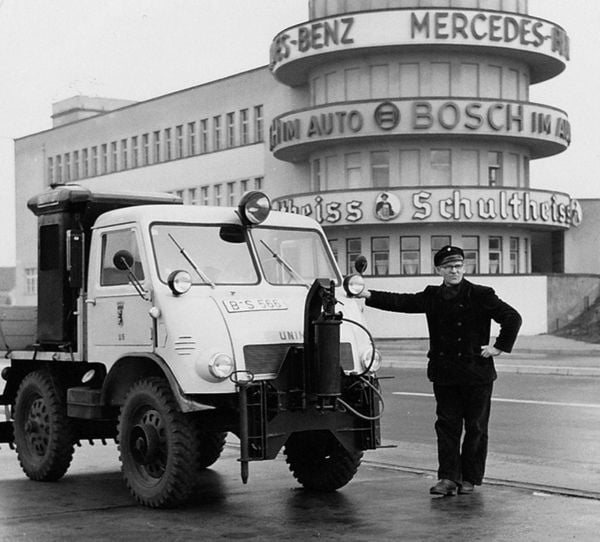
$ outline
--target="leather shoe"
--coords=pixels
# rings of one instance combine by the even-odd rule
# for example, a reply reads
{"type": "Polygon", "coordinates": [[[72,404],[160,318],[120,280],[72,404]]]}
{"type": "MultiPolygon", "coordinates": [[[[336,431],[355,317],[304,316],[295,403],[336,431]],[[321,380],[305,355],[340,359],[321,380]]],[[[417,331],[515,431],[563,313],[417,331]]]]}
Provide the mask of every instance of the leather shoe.
{"type": "Polygon", "coordinates": [[[458,489],[458,493],[461,494],[470,494],[474,492],[474,486],[471,482],[467,481],[463,481],[462,484],[459,485],[458,489]]]}
{"type": "Polygon", "coordinates": [[[455,494],[459,486],[455,482],[451,480],[445,479],[440,479],[436,485],[430,488],[430,494],[435,495],[451,496],[455,494]]]}

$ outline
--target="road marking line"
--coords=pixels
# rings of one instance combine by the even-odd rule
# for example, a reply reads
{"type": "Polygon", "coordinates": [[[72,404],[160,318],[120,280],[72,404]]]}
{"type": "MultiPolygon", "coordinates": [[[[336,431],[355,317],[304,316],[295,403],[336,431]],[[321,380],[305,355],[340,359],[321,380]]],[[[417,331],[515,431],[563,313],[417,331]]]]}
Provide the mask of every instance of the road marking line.
{"type": "MultiPolygon", "coordinates": [[[[584,408],[600,408],[600,404],[578,403],[571,403],[547,401],[543,401],[519,399],[512,399],[492,397],[492,401],[498,402],[515,403],[529,404],[549,406],[562,406],[584,408]]],[[[393,395],[399,395],[421,397],[429,397],[433,399],[434,395],[430,393],[406,392],[392,392],[393,395]]]]}

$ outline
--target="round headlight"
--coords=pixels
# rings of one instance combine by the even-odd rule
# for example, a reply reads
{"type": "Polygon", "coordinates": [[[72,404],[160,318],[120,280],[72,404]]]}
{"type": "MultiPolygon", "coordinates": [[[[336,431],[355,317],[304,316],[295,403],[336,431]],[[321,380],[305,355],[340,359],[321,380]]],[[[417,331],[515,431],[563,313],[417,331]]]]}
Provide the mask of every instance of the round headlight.
{"type": "Polygon", "coordinates": [[[376,348],[373,355],[373,348],[369,348],[361,355],[361,359],[360,359],[363,370],[367,370],[371,372],[377,372],[381,367],[382,362],[382,358],[380,353],[376,348]]]}
{"type": "Polygon", "coordinates": [[[211,375],[216,378],[221,380],[229,377],[232,373],[234,369],[234,365],[233,360],[228,354],[222,353],[217,353],[211,357],[208,365],[211,375]]]}
{"type": "Polygon", "coordinates": [[[354,297],[360,294],[365,288],[365,284],[364,280],[362,276],[357,274],[353,274],[344,278],[343,286],[346,293],[349,297],[354,297]]]}
{"type": "Polygon", "coordinates": [[[246,225],[256,225],[262,223],[269,215],[271,208],[271,203],[268,197],[264,193],[257,191],[251,191],[244,194],[241,199],[238,208],[242,222],[246,225]]]}
{"type": "Polygon", "coordinates": [[[171,273],[168,278],[168,284],[174,295],[181,295],[187,292],[191,287],[192,283],[192,279],[190,273],[186,271],[182,270],[176,270],[171,273]]]}

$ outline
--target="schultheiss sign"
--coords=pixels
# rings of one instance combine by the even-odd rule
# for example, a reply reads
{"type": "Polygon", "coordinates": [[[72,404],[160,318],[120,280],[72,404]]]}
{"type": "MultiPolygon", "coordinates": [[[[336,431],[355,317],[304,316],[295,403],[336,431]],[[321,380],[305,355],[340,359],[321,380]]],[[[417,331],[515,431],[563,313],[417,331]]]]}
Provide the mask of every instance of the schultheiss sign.
{"type": "Polygon", "coordinates": [[[372,190],[337,192],[324,192],[317,194],[305,194],[273,200],[275,209],[310,216],[322,225],[372,224],[382,222],[401,224],[434,223],[483,223],[542,226],[566,229],[580,224],[582,220],[582,210],[578,201],[563,193],[538,190],[447,187],[418,187],[414,188],[391,188],[387,190],[372,190]]]}

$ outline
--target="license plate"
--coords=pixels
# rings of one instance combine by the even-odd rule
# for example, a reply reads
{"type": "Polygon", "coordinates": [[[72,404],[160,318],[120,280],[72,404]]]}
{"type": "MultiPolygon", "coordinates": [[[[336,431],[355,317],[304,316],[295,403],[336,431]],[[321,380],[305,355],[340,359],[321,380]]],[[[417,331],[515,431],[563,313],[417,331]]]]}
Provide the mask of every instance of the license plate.
{"type": "Polygon", "coordinates": [[[287,310],[287,306],[279,298],[252,298],[250,299],[233,299],[223,300],[223,303],[226,310],[231,313],[241,312],[262,311],[287,310]]]}

